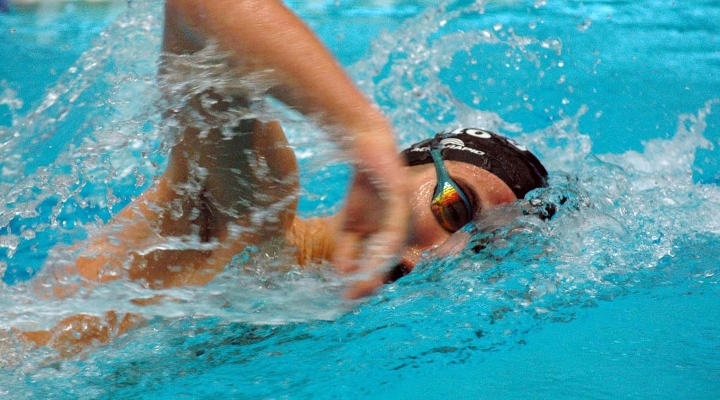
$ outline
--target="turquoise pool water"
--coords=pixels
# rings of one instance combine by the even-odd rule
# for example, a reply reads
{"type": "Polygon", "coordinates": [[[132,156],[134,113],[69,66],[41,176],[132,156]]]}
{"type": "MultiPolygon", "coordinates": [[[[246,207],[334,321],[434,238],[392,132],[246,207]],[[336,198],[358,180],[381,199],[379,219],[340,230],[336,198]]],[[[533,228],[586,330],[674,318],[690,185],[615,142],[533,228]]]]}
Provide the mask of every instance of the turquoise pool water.
{"type": "MultiPolygon", "coordinates": [[[[504,132],[536,151],[552,172],[551,187],[533,196],[551,204],[567,199],[550,222],[523,216],[496,230],[490,217],[476,222],[479,233],[470,239],[455,238],[466,249],[448,260],[427,259],[415,272],[359,304],[337,300],[344,280],[323,271],[276,270],[282,259],[253,254],[230,265],[227,273],[206,287],[171,292],[185,302],[135,310],[127,299],[149,293],[131,285],[118,285],[61,302],[42,299],[23,282],[38,272],[70,257],[59,249],[88,235],[150,183],[163,166],[168,127],[159,116],[155,70],[159,44],[160,8],[155,2],[133,1],[128,9],[88,9],[76,5],[39,14],[14,11],[0,15],[0,197],[0,264],[4,270],[0,326],[49,326],[64,315],[113,309],[132,310],[153,318],[149,325],[72,360],[56,361],[48,351],[32,351],[4,341],[0,393],[9,398],[378,398],[479,398],[704,399],[720,397],[720,149],[720,6],[711,1],[635,3],[605,0],[579,3],[562,1],[454,2],[438,7],[430,2],[298,1],[288,2],[320,35],[363,88],[388,112],[404,145],[448,126],[479,125],[504,132]]],[[[332,211],[342,197],[347,172],[330,149],[315,144],[323,134],[296,117],[280,111],[303,167],[303,212],[309,215],[332,211]]]]}

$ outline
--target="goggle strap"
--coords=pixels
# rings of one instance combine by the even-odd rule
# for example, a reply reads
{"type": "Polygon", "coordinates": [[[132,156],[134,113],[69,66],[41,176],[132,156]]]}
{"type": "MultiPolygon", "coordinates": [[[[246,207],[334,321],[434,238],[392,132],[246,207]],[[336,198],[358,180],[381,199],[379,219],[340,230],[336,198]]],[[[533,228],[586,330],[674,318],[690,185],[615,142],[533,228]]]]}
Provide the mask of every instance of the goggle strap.
{"type": "Polygon", "coordinates": [[[466,195],[454,181],[450,177],[446,169],[442,160],[441,151],[440,147],[433,147],[430,151],[436,171],[437,179],[437,188],[435,193],[433,199],[437,198],[439,194],[441,194],[447,184],[451,185],[456,191],[461,199],[467,210],[469,215],[472,214],[472,207],[466,195]]]}

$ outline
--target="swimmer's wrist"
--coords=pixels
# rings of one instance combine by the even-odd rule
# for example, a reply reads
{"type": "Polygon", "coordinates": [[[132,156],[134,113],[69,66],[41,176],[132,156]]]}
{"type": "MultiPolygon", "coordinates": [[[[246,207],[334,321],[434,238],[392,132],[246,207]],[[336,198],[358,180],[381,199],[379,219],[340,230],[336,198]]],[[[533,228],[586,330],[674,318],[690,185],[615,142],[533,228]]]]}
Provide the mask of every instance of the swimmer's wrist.
{"type": "Polygon", "coordinates": [[[356,165],[366,165],[376,167],[382,167],[378,164],[383,164],[390,161],[389,167],[399,167],[400,165],[397,156],[399,151],[392,126],[387,122],[383,116],[380,116],[364,122],[347,126],[335,138],[342,149],[346,151],[356,165]]]}

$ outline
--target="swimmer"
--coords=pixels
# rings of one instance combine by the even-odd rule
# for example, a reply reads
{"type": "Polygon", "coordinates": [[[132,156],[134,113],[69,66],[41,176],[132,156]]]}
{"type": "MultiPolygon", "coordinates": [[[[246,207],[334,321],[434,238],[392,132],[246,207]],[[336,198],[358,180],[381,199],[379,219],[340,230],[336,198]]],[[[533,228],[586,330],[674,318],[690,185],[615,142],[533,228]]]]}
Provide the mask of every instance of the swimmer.
{"type": "MultiPolygon", "coordinates": [[[[328,260],[342,273],[363,273],[369,277],[351,286],[345,296],[353,299],[370,294],[380,286],[412,271],[422,254],[443,244],[451,235],[485,211],[524,197],[529,191],[544,185],[548,173],[532,154],[519,145],[499,135],[484,130],[469,128],[444,132],[397,153],[390,125],[378,110],[355,87],[313,35],[287,8],[272,0],[204,1],[169,0],[166,4],[163,50],[167,55],[195,54],[211,42],[228,55],[227,66],[240,74],[263,72],[275,83],[268,93],[326,125],[334,139],[346,148],[357,171],[345,205],[337,215],[307,219],[297,218],[298,182],[297,162],[279,123],[248,118],[229,128],[235,134],[227,136],[221,115],[245,107],[251,100],[236,92],[230,100],[220,89],[200,92],[182,109],[172,111],[185,127],[159,180],[113,218],[98,235],[84,243],[76,264],[77,273],[90,285],[126,278],[156,289],[209,283],[235,256],[248,246],[282,240],[295,249],[300,266],[328,260]],[[188,244],[185,248],[166,246],[172,241],[188,244]],[[215,127],[203,130],[197,126],[215,127]]],[[[68,357],[91,343],[104,343],[140,322],[139,317],[108,312],[104,317],[82,315],[66,318],[50,331],[16,332],[21,338],[38,346],[52,346],[68,357]]],[[[169,56],[160,71],[172,70],[169,56]]],[[[57,297],[66,295],[58,285],[57,297]]]]}
{"type": "MultiPolygon", "coordinates": [[[[297,250],[297,262],[303,266],[331,259],[337,245],[335,241],[345,210],[333,216],[305,219],[295,216],[296,166],[293,152],[289,149],[278,124],[249,121],[247,127],[252,129],[252,140],[236,142],[241,146],[255,146],[252,158],[259,157],[267,160],[272,177],[262,176],[247,189],[257,189],[264,184],[270,185],[272,192],[283,191],[288,196],[280,197],[281,215],[274,225],[236,237],[216,232],[222,225],[216,218],[226,213],[217,209],[214,201],[203,205],[204,199],[238,195],[230,189],[239,183],[233,176],[209,163],[205,164],[208,182],[217,179],[224,192],[195,196],[180,195],[176,188],[187,186],[186,173],[167,172],[186,161],[187,154],[204,146],[200,143],[187,139],[173,149],[170,164],[159,184],[139,197],[108,225],[119,224],[120,229],[92,241],[84,256],[77,260],[78,272],[90,282],[101,282],[125,277],[143,282],[152,288],[205,284],[221,271],[232,256],[248,245],[281,238],[297,250]],[[149,246],[149,235],[158,235],[173,229],[189,232],[194,229],[197,236],[208,238],[213,237],[220,242],[213,246],[217,250],[160,250],[143,255],[135,250],[149,246]],[[179,195],[191,203],[184,206],[187,210],[198,208],[200,217],[194,220],[172,217],[168,204],[174,202],[179,195]]],[[[482,129],[462,128],[436,134],[433,138],[417,143],[400,152],[405,161],[412,220],[406,251],[392,270],[381,272],[353,287],[347,296],[353,298],[368,295],[384,284],[390,283],[411,272],[424,254],[442,245],[455,233],[487,211],[523,198],[532,190],[546,185],[547,171],[535,156],[514,141],[482,129]]],[[[51,345],[64,356],[71,356],[94,342],[104,342],[142,322],[138,317],[108,312],[104,318],[82,315],[67,318],[50,331],[16,332],[22,338],[39,346],[51,345]]]]}

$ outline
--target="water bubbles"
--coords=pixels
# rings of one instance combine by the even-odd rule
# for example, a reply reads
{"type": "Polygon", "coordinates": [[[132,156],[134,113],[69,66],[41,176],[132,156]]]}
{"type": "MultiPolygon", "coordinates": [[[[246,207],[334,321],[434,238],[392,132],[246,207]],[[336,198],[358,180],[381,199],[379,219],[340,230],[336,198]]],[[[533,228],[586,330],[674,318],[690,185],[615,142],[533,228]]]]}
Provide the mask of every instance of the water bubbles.
{"type": "Polygon", "coordinates": [[[587,30],[591,25],[592,24],[592,20],[589,18],[585,18],[582,23],[577,25],[577,27],[578,31],[583,32],[587,30]]]}
{"type": "Polygon", "coordinates": [[[138,168],[134,168],[133,171],[134,176],[136,181],[135,186],[137,188],[143,187],[146,183],[146,179],[145,175],[139,172],[138,168]]]}
{"type": "Polygon", "coordinates": [[[4,105],[8,106],[13,113],[23,107],[23,101],[17,97],[17,91],[12,89],[8,86],[6,81],[0,79],[0,88],[2,91],[0,94],[0,105],[4,105]]]}
{"type": "Polygon", "coordinates": [[[12,258],[17,250],[18,246],[20,243],[20,239],[18,236],[11,234],[7,234],[3,235],[0,235],[0,248],[7,248],[7,257],[12,258]]]}
{"type": "Polygon", "coordinates": [[[546,39],[541,41],[540,44],[542,48],[550,49],[554,51],[555,51],[556,55],[561,55],[562,51],[562,42],[556,39],[550,38],[551,39],[546,39]]]}

